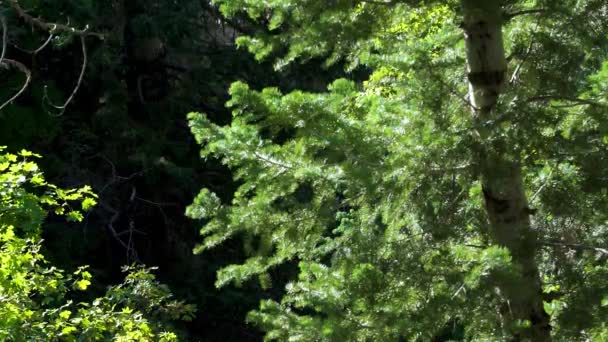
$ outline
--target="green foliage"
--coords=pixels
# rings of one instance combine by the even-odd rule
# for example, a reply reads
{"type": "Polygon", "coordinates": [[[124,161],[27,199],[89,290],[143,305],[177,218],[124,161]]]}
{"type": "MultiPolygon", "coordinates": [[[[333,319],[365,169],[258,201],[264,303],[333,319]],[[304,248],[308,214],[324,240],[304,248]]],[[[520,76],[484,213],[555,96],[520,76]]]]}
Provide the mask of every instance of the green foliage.
{"type": "Polygon", "coordinates": [[[128,273],[123,283],[109,288],[106,295],[112,304],[122,306],[137,311],[141,312],[148,318],[157,322],[182,320],[189,321],[194,318],[195,308],[192,304],[186,304],[182,301],[174,300],[169,288],[155,280],[155,276],[151,272],[154,268],[145,268],[141,266],[135,266],[131,267],[124,267],[122,271],[128,273]]]}
{"type": "MultiPolygon", "coordinates": [[[[262,291],[252,293],[243,288],[222,292],[214,291],[215,270],[229,260],[238,260],[241,251],[224,249],[204,258],[192,257],[191,248],[198,238],[192,232],[196,223],[184,219],[182,210],[202,184],[226,190],[221,196],[230,194],[230,177],[219,163],[212,161],[201,167],[197,155],[198,148],[189,133],[184,113],[194,108],[205,108],[217,122],[230,120],[224,105],[227,97],[226,88],[234,79],[253,80],[261,84],[279,79],[269,66],[260,67],[250,55],[240,52],[231,44],[232,37],[243,29],[252,30],[259,28],[246,20],[226,21],[209,0],[165,1],[120,1],[18,0],[25,12],[44,22],[62,24],[105,35],[103,40],[93,36],[86,37],[87,63],[80,87],[63,115],[49,104],[62,104],[70,95],[78,80],[83,58],[80,40],[69,32],[55,33],[49,43],[36,54],[26,53],[42,47],[50,33],[24,22],[12,7],[12,0],[0,3],[0,12],[8,23],[6,58],[22,62],[33,73],[30,85],[23,94],[0,111],[0,145],[7,145],[14,149],[30,148],[45,156],[42,165],[48,181],[57,184],[89,184],[98,192],[100,204],[84,216],[88,218],[80,230],[65,224],[53,215],[44,227],[44,254],[56,267],[70,270],[82,264],[90,264],[95,276],[91,292],[97,293],[118,280],[120,266],[133,261],[132,257],[160,267],[156,273],[178,295],[208,309],[192,323],[180,324],[180,330],[188,332],[187,340],[230,339],[238,340],[259,334],[255,327],[245,325],[245,313],[255,306],[262,291]],[[140,41],[151,37],[161,39],[166,49],[161,59],[143,64],[135,59],[140,41]],[[108,231],[108,224],[114,217],[113,209],[121,212],[114,226],[118,234],[133,227],[133,236],[120,235],[131,248],[127,252],[108,231]],[[230,320],[223,319],[229,311],[230,320]]],[[[16,69],[0,68],[0,104],[9,98],[21,87],[26,77],[16,69]]],[[[327,76],[303,72],[298,68],[282,80],[283,84],[303,84],[298,80],[323,79],[327,76]]]]}
{"type": "Polygon", "coordinates": [[[129,271],[124,283],[110,288],[105,296],[90,302],[74,302],[70,299],[75,292],[84,291],[91,285],[92,277],[85,266],[69,273],[50,265],[41,252],[41,225],[48,211],[64,216],[69,220],[79,222],[83,219],[82,212],[90,210],[96,203],[96,196],[88,186],[76,189],[62,189],[52,184],[47,183],[37,165],[32,159],[40,156],[24,150],[16,154],[6,153],[2,146],[0,160],[0,339],[12,341],[32,340],[93,341],[111,338],[121,341],[177,340],[177,335],[164,331],[172,320],[188,320],[193,317],[194,307],[172,299],[167,286],[158,283],[148,269],[139,267],[129,271]]]}
{"type": "Polygon", "coordinates": [[[228,266],[219,271],[216,285],[240,284],[287,262],[298,262],[300,276],[289,283],[281,301],[264,300],[248,319],[266,331],[268,340],[313,341],[365,341],[432,340],[453,325],[462,327],[467,340],[507,340],[531,326],[531,321],[519,321],[507,327],[500,318],[509,310],[508,293],[518,293],[518,279],[526,276],[507,249],[490,242],[476,157],[483,149],[505,156],[522,164],[530,198],[536,211],[532,226],[544,248],[537,256],[545,286],[545,311],[551,315],[554,337],[566,340],[601,340],[606,334],[606,271],[606,249],[608,234],[605,208],[608,195],[606,146],[608,30],[598,23],[608,20],[605,3],[598,1],[504,1],[505,15],[542,6],[542,14],[516,15],[505,24],[505,44],[510,56],[511,81],[495,111],[501,114],[497,120],[472,119],[466,97],[464,48],[457,20],[459,6],[453,2],[379,1],[278,1],[218,0],[222,10],[229,15],[243,11],[268,25],[271,32],[238,40],[259,58],[287,51],[275,64],[280,67],[299,58],[324,57],[329,65],[344,56],[354,67],[362,63],[374,72],[362,85],[340,78],[321,94],[296,91],[286,94],[273,87],[257,91],[240,82],[230,88],[233,122],[226,126],[215,125],[204,114],[190,113],[190,125],[205,158],[218,158],[231,169],[239,186],[229,202],[204,188],[186,212],[190,217],[204,220],[200,250],[211,249],[232,239],[244,238],[249,258],[245,263],[228,266]],[[589,16],[594,30],[585,30],[579,25],[589,16]]]}
{"type": "MultiPolygon", "coordinates": [[[[237,39],[237,45],[245,47],[259,59],[263,59],[276,52],[287,50],[283,57],[276,61],[275,66],[280,69],[298,58],[328,57],[326,64],[331,65],[345,57],[352,63],[351,67],[357,66],[360,59],[384,44],[383,39],[401,30],[408,25],[407,19],[418,18],[417,23],[433,13],[414,13],[411,17],[408,10],[395,15],[402,7],[388,3],[384,6],[365,1],[343,0],[330,2],[319,0],[296,1],[292,0],[283,0],[263,2],[248,0],[217,0],[221,11],[229,17],[245,11],[253,20],[266,24],[269,32],[258,34],[254,37],[242,36],[237,39]]],[[[412,0],[402,2],[415,6],[423,1],[412,0]]],[[[448,4],[452,5],[454,1],[449,1],[448,4]]],[[[438,1],[424,1],[430,3],[438,1]]]]}
{"type": "MultiPolygon", "coordinates": [[[[0,182],[2,189],[0,200],[2,205],[2,225],[7,229],[16,229],[28,238],[38,238],[40,231],[40,227],[45,215],[45,210],[51,211],[58,215],[65,215],[69,221],[81,222],[83,218],[80,208],[85,211],[90,210],[96,203],[97,197],[88,185],[81,188],[65,190],[46,182],[42,173],[32,158],[41,158],[36,154],[23,150],[19,154],[3,153],[0,157],[0,182]],[[71,204],[79,200],[81,208],[76,207],[71,204]]],[[[0,147],[0,151],[4,151],[6,147],[0,147]]]]}

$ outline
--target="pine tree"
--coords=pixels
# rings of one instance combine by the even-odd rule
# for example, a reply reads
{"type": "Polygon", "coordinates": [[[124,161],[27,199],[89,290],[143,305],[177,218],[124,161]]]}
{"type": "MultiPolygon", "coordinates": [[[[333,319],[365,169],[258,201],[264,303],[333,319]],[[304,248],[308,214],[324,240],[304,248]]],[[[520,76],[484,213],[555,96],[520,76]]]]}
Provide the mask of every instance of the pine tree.
{"type": "Polygon", "coordinates": [[[243,265],[231,265],[219,271],[217,285],[240,283],[257,275],[263,287],[273,285],[269,272],[284,262],[298,262],[300,275],[287,285],[282,302],[264,301],[249,319],[267,332],[267,340],[387,341],[462,338],[477,340],[602,340],[608,338],[608,289],[607,245],[608,159],[608,92],[608,5],[603,1],[489,1],[277,0],[271,1],[217,0],[223,13],[229,16],[245,11],[252,19],[266,23],[269,30],[254,37],[239,37],[237,41],[260,59],[275,58],[276,67],[322,57],[328,65],[341,62],[350,70],[370,70],[367,81],[335,80],[324,94],[296,91],[286,94],[273,87],[258,92],[239,82],[230,87],[233,120],[230,126],[215,126],[203,114],[193,113],[188,117],[204,157],[220,158],[233,172],[240,185],[232,199],[222,199],[204,188],[186,212],[188,216],[205,220],[201,250],[212,248],[232,239],[242,239],[249,257],[243,265]]]}

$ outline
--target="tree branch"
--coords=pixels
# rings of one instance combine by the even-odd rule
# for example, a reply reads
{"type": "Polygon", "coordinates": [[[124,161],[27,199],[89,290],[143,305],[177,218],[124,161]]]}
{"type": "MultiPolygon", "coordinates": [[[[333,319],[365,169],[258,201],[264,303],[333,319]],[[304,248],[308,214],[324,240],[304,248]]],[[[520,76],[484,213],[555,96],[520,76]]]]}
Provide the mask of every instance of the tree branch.
{"type": "MultiPolygon", "coordinates": [[[[46,85],[44,89],[44,99],[53,107],[61,111],[57,116],[62,115],[65,111],[66,107],[70,104],[81,85],[87,65],[87,51],[84,37],[94,36],[104,41],[104,34],[88,31],[88,24],[84,29],[80,30],[67,25],[53,23],[49,23],[34,17],[27,13],[19,4],[17,0],[8,0],[9,4],[21,19],[32,26],[49,33],[47,40],[38,48],[30,53],[36,54],[46,47],[51,41],[55,33],[62,32],[79,36],[82,45],[83,61],[80,74],[77,83],[72,92],[64,104],[60,106],[50,103],[47,92],[46,85]]],[[[0,67],[8,65],[18,69],[26,75],[26,80],[22,88],[12,97],[7,101],[0,105],[0,110],[10,103],[23,93],[31,81],[31,72],[25,65],[17,61],[4,58],[6,52],[7,40],[7,25],[5,17],[0,14],[0,23],[2,27],[2,48],[0,54],[0,67]]]]}
{"type": "Polygon", "coordinates": [[[23,20],[31,25],[48,32],[52,34],[59,32],[69,33],[81,36],[81,37],[92,36],[99,38],[100,40],[104,40],[105,38],[104,34],[93,32],[88,31],[88,25],[83,29],[77,29],[73,27],[66,25],[54,23],[49,23],[37,18],[35,18],[27,13],[19,4],[17,0],[8,0],[12,7],[23,20]]]}

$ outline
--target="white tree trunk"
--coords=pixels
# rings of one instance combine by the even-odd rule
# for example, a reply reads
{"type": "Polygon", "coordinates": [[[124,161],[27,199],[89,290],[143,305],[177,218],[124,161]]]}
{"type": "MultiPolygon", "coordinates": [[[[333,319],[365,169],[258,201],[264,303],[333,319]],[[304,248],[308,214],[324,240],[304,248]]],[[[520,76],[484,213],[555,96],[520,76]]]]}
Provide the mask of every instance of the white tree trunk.
{"type": "MultiPolygon", "coordinates": [[[[514,336],[516,340],[551,341],[549,319],[543,308],[542,289],[538,268],[535,259],[537,248],[537,237],[531,226],[520,166],[517,162],[487,147],[482,141],[483,149],[478,158],[481,171],[486,210],[490,224],[490,237],[496,243],[509,249],[513,259],[513,263],[522,270],[522,276],[508,284],[498,284],[501,293],[507,301],[502,311],[503,323],[507,325],[528,321],[531,326],[514,336]]],[[[465,35],[469,89],[469,97],[474,117],[479,122],[491,121],[497,117],[494,108],[505,84],[507,68],[502,35],[502,15],[499,0],[461,0],[463,11],[463,21],[462,26],[465,35]]]]}

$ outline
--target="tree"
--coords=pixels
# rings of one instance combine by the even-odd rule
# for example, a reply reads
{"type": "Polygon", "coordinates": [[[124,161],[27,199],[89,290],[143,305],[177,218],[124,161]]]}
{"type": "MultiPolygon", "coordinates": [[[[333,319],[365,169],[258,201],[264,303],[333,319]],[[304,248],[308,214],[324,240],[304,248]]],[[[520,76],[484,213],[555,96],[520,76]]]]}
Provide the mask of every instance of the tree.
{"type": "Polygon", "coordinates": [[[244,13],[268,26],[269,32],[236,40],[259,58],[274,58],[276,68],[313,58],[325,58],[327,66],[341,61],[350,70],[369,69],[369,79],[362,83],[338,79],[323,93],[283,92],[271,87],[258,92],[239,82],[230,87],[233,122],[228,126],[215,126],[202,114],[190,113],[190,124],[205,157],[221,158],[241,184],[229,201],[204,188],[186,212],[190,217],[206,220],[201,232],[205,238],[199,250],[210,249],[230,239],[242,239],[250,257],[243,265],[230,265],[219,272],[217,286],[243,282],[257,275],[264,287],[273,284],[269,274],[280,263],[297,262],[300,270],[280,301],[266,300],[248,317],[266,331],[268,340],[428,340],[445,336],[495,340],[602,340],[608,336],[608,288],[603,280],[608,275],[606,213],[608,186],[607,172],[608,116],[606,90],[608,86],[608,8],[604,1],[453,1],[279,0],[274,1],[216,0],[225,15],[244,13]]]}
{"type": "MultiPolygon", "coordinates": [[[[191,252],[198,239],[195,228],[199,224],[184,217],[183,212],[202,184],[229,193],[231,178],[223,166],[214,161],[201,165],[198,156],[199,147],[190,133],[185,113],[193,109],[205,110],[217,122],[227,122],[231,116],[225,106],[228,84],[238,79],[256,82],[277,78],[270,63],[260,67],[250,54],[236,50],[232,38],[233,27],[247,31],[256,27],[246,20],[224,20],[218,10],[207,1],[138,0],[88,1],[11,0],[0,3],[0,19],[4,19],[6,27],[0,27],[0,35],[4,52],[0,62],[0,144],[18,151],[24,148],[45,156],[39,163],[49,182],[65,187],[78,187],[87,183],[99,195],[98,202],[82,224],[68,224],[53,216],[42,225],[44,255],[56,267],[68,270],[87,264],[94,278],[93,291],[120,283],[124,277],[120,267],[137,262],[160,267],[153,273],[169,285],[174,294],[204,308],[194,321],[182,325],[189,333],[185,340],[238,340],[259,336],[259,330],[245,324],[244,315],[256,306],[263,291],[256,286],[214,292],[215,272],[220,265],[241,260],[241,249],[221,249],[202,258],[192,256],[191,252]],[[164,49],[158,49],[151,42],[162,42],[164,49]],[[25,82],[31,73],[31,79],[25,88],[25,82]]],[[[297,77],[285,77],[285,82],[298,82],[297,77]]]]}
{"type": "Polygon", "coordinates": [[[96,196],[88,186],[78,189],[62,189],[47,182],[33,159],[40,156],[24,150],[18,154],[4,153],[4,147],[0,147],[0,203],[0,304],[0,339],[12,341],[35,340],[70,341],[93,341],[109,339],[124,341],[147,341],[154,339],[161,341],[176,341],[177,334],[167,331],[173,320],[191,320],[194,312],[194,306],[173,299],[169,289],[156,281],[149,269],[139,267],[125,268],[129,273],[123,283],[109,288],[104,296],[90,302],[82,301],[74,302],[73,298],[91,285],[92,275],[82,266],[71,274],[49,264],[42,253],[41,226],[47,211],[66,216],[70,221],[83,221],[82,211],[89,211],[96,203],[96,196]]]}

